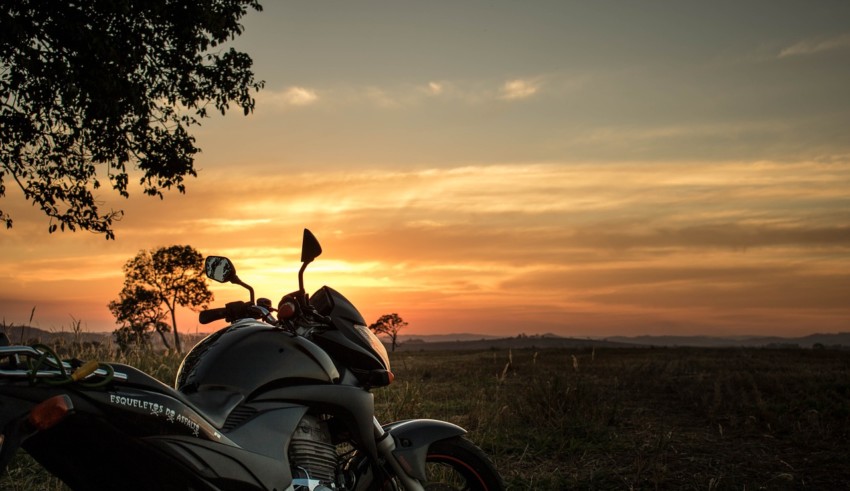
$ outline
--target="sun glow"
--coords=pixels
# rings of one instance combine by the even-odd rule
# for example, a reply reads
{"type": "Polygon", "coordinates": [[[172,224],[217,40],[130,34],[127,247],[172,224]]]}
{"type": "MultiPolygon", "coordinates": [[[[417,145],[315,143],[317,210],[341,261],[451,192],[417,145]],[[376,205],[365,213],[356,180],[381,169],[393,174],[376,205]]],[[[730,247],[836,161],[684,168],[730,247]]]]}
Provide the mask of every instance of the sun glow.
{"type": "MultiPolygon", "coordinates": [[[[743,2],[720,5],[692,2],[679,9],[623,7],[630,21],[617,24],[606,6],[575,9],[560,1],[531,7],[474,2],[419,2],[414,17],[406,6],[372,3],[274,2],[245,22],[245,33],[232,43],[251,54],[258,77],[267,81],[252,114],[209,118],[191,131],[203,152],[196,155],[197,178],[186,179],[186,193],[167,193],[164,200],[143,197],[142,170],[131,172],[129,201],[102,187],[96,197],[99,208],[125,210],[113,242],[85,233],[47,235],[48,219],[25,199],[7,172],[0,210],[15,217],[14,229],[1,232],[0,312],[8,323],[27,322],[34,305],[36,326],[61,328],[77,318],[96,331],[115,328],[106,306],[121,290],[124,263],[140,250],[187,243],[206,255],[224,255],[234,260],[240,277],[273,301],[297,288],[302,229],[314,231],[325,251],[305,272],[308,291],[327,284],[350,298],[370,321],[392,311],[404,316],[411,332],[554,333],[577,336],[629,334],[773,334],[847,330],[850,276],[850,145],[843,129],[850,127],[848,40],[839,5],[817,10],[793,2],[772,7],[776,19],[807,19],[803,22],[747,23],[762,7],[743,2]],[[707,17],[731,19],[723,30],[703,29],[707,17]],[[471,30],[468,17],[483,20],[471,30]]],[[[213,284],[217,306],[248,294],[234,285],[213,284]]],[[[198,327],[196,313],[184,312],[180,321],[188,331],[198,327]]]]}

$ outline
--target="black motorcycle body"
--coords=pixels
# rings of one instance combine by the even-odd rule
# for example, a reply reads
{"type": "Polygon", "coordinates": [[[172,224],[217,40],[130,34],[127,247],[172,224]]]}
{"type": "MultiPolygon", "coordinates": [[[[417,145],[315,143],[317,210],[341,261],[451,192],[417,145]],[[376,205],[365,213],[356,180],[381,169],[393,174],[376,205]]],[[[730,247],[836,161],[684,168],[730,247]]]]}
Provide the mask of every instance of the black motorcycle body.
{"type": "Polygon", "coordinates": [[[85,368],[74,362],[64,362],[42,348],[22,346],[0,346],[0,472],[5,468],[19,446],[74,490],[194,490],[198,491],[427,489],[431,464],[440,462],[455,470],[466,489],[502,489],[501,480],[485,455],[463,438],[465,430],[450,423],[432,420],[409,420],[381,426],[376,419],[371,389],[387,385],[392,381],[387,353],[354,306],[337,291],[325,286],[309,298],[303,291],[303,269],[322,251],[312,234],[305,232],[298,292],[285,296],[279,305],[279,320],[271,317],[270,310],[255,303],[252,289],[237,278],[232,264],[225,258],[207,258],[207,275],[214,279],[240,284],[251,290],[251,300],[201,312],[201,323],[224,318],[231,324],[202,340],[185,356],[173,388],[130,366],[111,362],[85,368]]]}

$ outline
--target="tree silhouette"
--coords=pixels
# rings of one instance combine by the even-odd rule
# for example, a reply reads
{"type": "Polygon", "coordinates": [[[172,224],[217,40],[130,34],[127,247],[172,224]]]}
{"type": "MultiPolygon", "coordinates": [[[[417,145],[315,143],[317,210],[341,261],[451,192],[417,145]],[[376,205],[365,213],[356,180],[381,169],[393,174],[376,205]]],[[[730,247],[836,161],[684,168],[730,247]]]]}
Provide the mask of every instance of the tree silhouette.
{"type": "Polygon", "coordinates": [[[374,323],[369,326],[370,329],[377,334],[384,334],[390,337],[391,343],[391,350],[394,352],[398,344],[398,335],[400,330],[408,325],[397,313],[383,315],[374,323]]]}
{"type": "Polygon", "coordinates": [[[164,334],[170,331],[170,327],[164,320],[167,314],[163,309],[159,296],[155,291],[138,285],[134,285],[126,288],[120,292],[119,299],[111,302],[107,305],[120,327],[113,332],[120,347],[126,350],[131,343],[141,347],[149,345],[149,338],[153,331],[159,334],[166,348],[170,349],[170,345],[164,334]]]}
{"type": "MultiPolygon", "coordinates": [[[[112,223],[123,215],[122,210],[100,210],[95,193],[105,180],[121,197],[128,197],[129,167],[147,195],[163,197],[163,190],[185,191],[184,177],[195,176],[194,156],[199,150],[188,130],[214,110],[224,114],[233,102],[247,114],[255,107],[250,93],[264,85],[253,78],[251,58],[247,54],[220,46],[243,32],[239,21],[250,8],[261,10],[258,0],[156,0],[134,1],[92,0],[69,2],[49,0],[0,1],[0,198],[5,197],[5,179],[22,189],[24,197],[49,217],[48,231],[82,229],[104,234],[107,239],[114,238],[112,223]]],[[[13,218],[0,208],[0,222],[11,228],[13,218]]]]}
{"type": "Polygon", "coordinates": [[[204,272],[203,255],[189,245],[174,245],[150,251],[142,250],[124,265],[125,281],[119,297],[132,299],[140,305],[146,305],[139,301],[139,296],[152,295],[150,302],[159,305],[165,305],[171,316],[171,326],[174,336],[174,347],[178,352],[182,352],[176,319],[177,306],[188,307],[194,310],[199,307],[204,308],[213,298],[213,294],[208,288],[204,272]]]}

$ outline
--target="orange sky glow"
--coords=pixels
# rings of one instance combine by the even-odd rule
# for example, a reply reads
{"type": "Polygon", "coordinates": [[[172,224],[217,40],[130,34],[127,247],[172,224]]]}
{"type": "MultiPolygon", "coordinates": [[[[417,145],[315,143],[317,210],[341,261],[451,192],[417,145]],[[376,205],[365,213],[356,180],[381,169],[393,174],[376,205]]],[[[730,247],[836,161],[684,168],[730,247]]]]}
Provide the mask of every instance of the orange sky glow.
{"type": "MultiPolygon", "coordinates": [[[[235,43],[254,57],[259,78],[267,80],[254,114],[213,118],[197,130],[199,178],[188,180],[186,194],[169,193],[162,201],[133,192],[129,201],[104,192],[104,206],[125,210],[113,242],[87,233],[47,233],[47,222],[9,186],[2,207],[14,217],[14,229],[0,232],[0,315],[6,324],[28,324],[52,330],[68,329],[75,318],[88,330],[107,331],[116,328],[106,305],[121,290],[123,264],[140,250],[179,243],[234,260],[240,277],[273,301],[296,288],[301,230],[309,227],[321,242],[325,253],[305,273],[308,291],[327,284],[347,295],[370,322],[393,311],[409,322],[408,333],[556,334],[579,337],[651,334],[698,335],[799,335],[850,330],[850,62],[850,35],[834,14],[809,12],[805,5],[775,6],[777,18],[811,17],[799,30],[744,22],[757,15],[757,7],[726,3],[719,9],[734,21],[719,31],[689,27],[719,7],[692,5],[690,11],[629,13],[567,2],[540,2],[523,9],[513,2],[424,5],[371,4],[279,2],[247,17],[245,34],[235,43]]],[[[212,284],[217,304],[247,297],[238,286],[212,284]]],[[[180,332],[208,331],[188,309],[178,318],[180,332]]]]}

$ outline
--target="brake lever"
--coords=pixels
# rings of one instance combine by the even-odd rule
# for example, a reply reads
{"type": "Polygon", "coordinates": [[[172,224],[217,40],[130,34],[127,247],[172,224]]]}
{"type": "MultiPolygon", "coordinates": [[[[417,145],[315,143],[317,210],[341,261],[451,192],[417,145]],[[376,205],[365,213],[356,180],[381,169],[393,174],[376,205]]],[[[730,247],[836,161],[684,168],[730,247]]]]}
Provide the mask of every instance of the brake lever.
{"type": "Polygon", "coordinates": [[[252,314],[252,317],[260,319],[269,324],[274,326],[278,325],[278,320],[274,318],[271,314],[270,310],[263,306],[257,305],[250,305],[247,309],[250,314],[252,314]],[[254,317],[255,314],[259,317],[254,317]]]}

